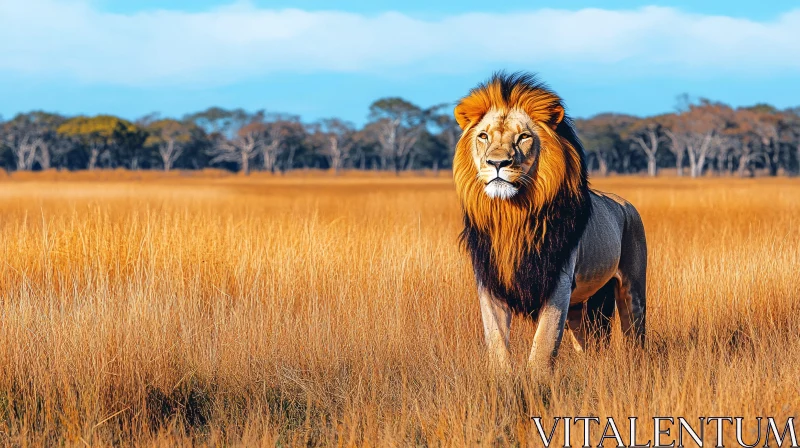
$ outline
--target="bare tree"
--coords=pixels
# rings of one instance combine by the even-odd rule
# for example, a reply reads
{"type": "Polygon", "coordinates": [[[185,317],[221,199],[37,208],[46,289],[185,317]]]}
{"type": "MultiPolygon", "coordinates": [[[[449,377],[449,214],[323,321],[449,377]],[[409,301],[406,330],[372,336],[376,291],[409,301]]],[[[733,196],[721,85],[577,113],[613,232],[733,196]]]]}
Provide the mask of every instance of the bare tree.
{"type": "Polygon", "coordinates": [[[741,151],[741,141],[732,134],[730,130],[723,133],[721,140],[715,155],[716,165],[716,172],[721,175],[726,172],[731,175],[735,170],[735,163],[741,151]]]}
{"type": "Polygon", "coordinates": [[[690,170],[691,177],[698,177],[702,175],[707,160],[722,142],[721,135],[731,119],[732,111],[729,107],[720,103],[714,103],[707,100],[701,100],[699,104],[690,104],[687,110],[675,116],[670,128],[664,132],[671,141],[675,152],[685,150],[689,158],[690,170]]]}
{"type": "Polygon", "coordinates": [[[794,175],[800,175],[800,107],[797,107],[784,110],[781,132],[781,141],[795,150],[794,171],[794,175]]]}
{"type": "MultiPolygon", "coordinates": [[[[367,169],[368,162],[377,158],[382,161],[381,152],[382,150],[377,137],[379,133],[377,123],[368,123],[361,129],[356,132],[352,135],[354,157],[358,158],[357,167],[363,170],[367,169]]],[[[381,168],[384,169],[386,165],[382,165],[381,168]]]]}
{"type": "Polygon", "coordinates": [[[191,129],[189,124],[172,119],[164,119],[151,122],[146,124],[146,128],[149,133],[145,146],[156,146],[161,159],[164,171],[170,171],[175,163],[182,155],[185,145],[192,140],[191,129]]]}
{"type": "Polygon", "coordinates": [[[353,137],[355,130],[352,124],[336,118],[322,120],[313,125],[314,132],[313,134],[315,142],[320,147],[320,151],[328,160],[330,168],[334,171],[334,175],[338,175],[344,164],[349,159],[352,150],[354,146],[353,137]]]}
{"type": "Polygon", "coordinates": [[[782,117],[773,107],[765,105],[757,105],[752,107],[739,109],[736,115],[737,125],[745,129],[747,134],[755,137],[760,147],[760,151],[754,151],[757,157],[761,157],[765,162],[771,176],[777,175],[778,170],[780,163],[780,151],[779,132],[782,117]]]}
{"type": "Polygon", "coordinates": [[[664,127],[663,131],[669,142],[668,148],[675,158],[676,170],[677,177],[683,177],[684,171],[684,158],[686,154],[686,147],[685,140],[681,134],[677,130],[679,123],[679,115],[688,112],[692,101],[688,94],[684,93],[676,97],[675,113],[664,115],[662,121],[664,127]]]}
{"type": "Polygon", "coordinates": [[[637,147],[643,151],[647,157],[648,161],[648,175],[654,178],[657,174],[657,154],[660,144],[664,138],[661,134],[662,132],[662,126],[657,116],[655,118],[638,120],[628,129],[624,132],[623,137],[628,137],[633,143],[632,147],[637,147]]]}
{"type": "Polygon", "coordinates": [[[685,152],[685,145],[680,135],[674,132],[669,128],[665,128],[664,132],[670,143],[667,148],[673,153],[676,163],[677,177],[683,177],[683,163],[685,152]]]}
{"type": "Polygon", "coordinates": [[[270,142],[261,146],[261,150],[264,170],[274,173],[277,165],[277,161],[281,148],[281,140],[280,136],[276,135],[270,138],[270,142]]]}
{"type": "Polygon", "coordinates": [[[273,114],[270,121],[269,132],[270,138],[274,140],[280,140],[283,149],[280,152],[282,156],[282,174],[294,168],[296,152],[307,144],[306,138],[307,134],[304,126],[301,122],[298,116],[282,114],[273,114]]]}
{"type": "Polygon", "coordinates": [[[250,175],[250,162],[257,157],[264,146],[266,141],[267,125],[262,121],[263,115],[257,114],[257,117],[237,130],[235,137],[230,139],[220,138],[217,143],[215,150],[215,156],[212,160],[212,163],[223,161],[238,162],[242,173],[245,175],[250,175]]]}
{"type": "Polygon", "coordinates": [[[36,159],[36,152],[43,143],[42,139],[28,134],[14,136],[13,134],[9,134],[9,143],[15,158],[17,170],[23,171],[27,171],[31,170],[36,159]]]}
{"type": "Polygon", "coordinates": [[[705,162],[710,152],[714,147],[717,137],[713,131],[708,131],[703,134],[690,134],[686,136],[685,144],[687,153],[689,155],[690,169],[690,174],[692,178],[701,176],[705,166],[705,162]]]}
{"type": "Polygon", "coordinates": [[[736,150],[738,158],[738,165],[736,171],[739,177],[753,176],[753,163],[760,160],[766,164],[766,160],[765,153],[762,149],[762,139],[759,135],[757,113],[747,108],[736,110],[734,117],[735,127],[730,131],[737,139],[736,150]]]}
{"type": "Polygon", "coordinates": [[[380,144],[383,159],[391,161],[395,174],[399,175],[400,170],[409,167],[413,161],[412,150],[423,129],[425,122],[425,112],[415,105],[400,98],[384,98],[373,103],[370,107],[370,118],[375,124],[376,137],[380,144]]]}
{"type": "Polygon", "coordinates": [[[32,112],[24,114],[19,114],[9,121],[3,124],[3,132],[6,142],[14,155],[17,169],[26,171],[34,168],[34,164],[38,162],[42,169],[49,169],[51,160],[50,145],[55,139],[56,129],[64,120],[62,116],[41,112],[32,112]]]}
{"type": "Polygon", "coordinates": [[[281,114],[262,114],[259,119],[259,126],[256,140],[258,151],[261,155],[264,170],[273,173],[279,166],[279,159],[285,155],[285,169],[289,169],[293,165],[294,152],[298,145],[297,141],[304,132],[298,116],[281,114]]]}

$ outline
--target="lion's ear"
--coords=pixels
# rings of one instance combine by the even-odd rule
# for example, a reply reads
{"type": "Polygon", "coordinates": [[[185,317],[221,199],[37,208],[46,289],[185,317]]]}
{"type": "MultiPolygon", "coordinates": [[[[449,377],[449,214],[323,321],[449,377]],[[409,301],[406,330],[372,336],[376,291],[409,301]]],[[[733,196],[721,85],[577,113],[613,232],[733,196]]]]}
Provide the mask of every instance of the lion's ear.
{"type": "Polygon", "coordinates": [[[565,112],[563,106],[559,104],[556,104],[550,108],[550,115],[549,124],[551,128],[555,130],[564,118],[565,112]]]}
{"type": "Polygon", "coordinates": [[[490,110],[491,104],[484,96],[474,92],[462,99],[454,109],[454,115],[456,120],[463,132],[480,122],[484,115],[490,110]]]}
{"type": "Polygon", "coordinates": [[[469,115],[463,102],[455,106],[454,113],[455,119],[458,124],[462,130],[466,129],[470,126],[471,122],[469,115]]]}

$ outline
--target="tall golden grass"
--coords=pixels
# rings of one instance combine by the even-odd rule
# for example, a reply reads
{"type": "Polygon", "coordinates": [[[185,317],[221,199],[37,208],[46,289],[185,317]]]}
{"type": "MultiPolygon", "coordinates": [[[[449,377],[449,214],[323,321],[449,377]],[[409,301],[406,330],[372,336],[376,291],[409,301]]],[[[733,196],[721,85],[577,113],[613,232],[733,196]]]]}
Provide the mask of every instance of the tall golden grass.
{"type": "MultiPolygon", "coordinates": [[[[567,340],[546,383],[533,386],[523,368],[535,326],[515,317],[511,341],[518,373],[510,377],[493,374],[483,344],[478,302],[468,262],[456,243],[461,220],[450,178],[386,178],[233,177],[216,174],[204,176],[23,176],[0,181],[0,443],[11,445],[315,445],[403,446],[540,445],[530,417],[593,415],[616,417],[625,435],[628,416],[791,416],[800,409],[800,342],[797,319],[800,314],[800,182],[793,180],[701,180],[621,178],[595,181],[593,186],[625,196],[639,208],[647,229],[649,250],[647,350],[628,348],[617,328],[610,348],[578,355],[567,340]]],[[[645,420],[641,433],[653,435],[645,420]]]]}

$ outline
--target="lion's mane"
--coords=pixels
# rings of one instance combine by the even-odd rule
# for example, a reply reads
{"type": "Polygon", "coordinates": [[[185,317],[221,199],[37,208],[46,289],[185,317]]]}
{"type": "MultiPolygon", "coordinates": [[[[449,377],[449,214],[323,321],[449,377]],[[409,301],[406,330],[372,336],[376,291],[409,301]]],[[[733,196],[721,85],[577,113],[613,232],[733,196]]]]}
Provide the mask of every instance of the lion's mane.
{"type": "Polygon", "coordinates": [[[456,107],[455,115],[464,132],[457,145],[453,168],[456,187],[463,211],[464,227],[460,239],[470,256],[478,284],[505,300],[513,311],[529,315],[536,314],[554,289],[559,272],[578,243],[591,213],[588,182],[583,149],[569,118],[565,116],[561,99],[532,75],[497,73],[487,82],[473,89],[456,107]],[[523,110],[540,126],[538,134],[538,155],[531,169],[531,182],[509,200],[490,199],[484,192],[484,184],[478,179],[471,146],[474,136],[474,126],[492,107],[506,111],[516,108],[523,110]]]}

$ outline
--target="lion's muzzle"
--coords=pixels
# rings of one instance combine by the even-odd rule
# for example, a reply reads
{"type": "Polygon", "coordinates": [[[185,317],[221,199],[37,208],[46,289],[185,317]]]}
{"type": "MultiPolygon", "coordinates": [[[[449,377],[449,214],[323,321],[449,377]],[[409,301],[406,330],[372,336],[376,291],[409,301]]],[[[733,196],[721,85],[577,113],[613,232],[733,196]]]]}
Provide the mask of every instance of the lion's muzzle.
{"type": "Polygon", "coordinates": [[[499,176],[487,183],[484,189],[485,193],[492,199],[502,199],[504,200],[509,199],[518,193],[519,189],[510,182],[501,178],[499,176]]]}
{"type": "Polygon", "coordinates": [[[489,166],[487,171],[494,171],[493,176],[488,181],[484,189],[485,193],[491,198],[504,199],[509,199],[517,193],[518,189],[511,181],[509,175],[510,173],[508,168],[512,166],[513,160],[509,158],[487,158],[485,163],[489,166]]]}

